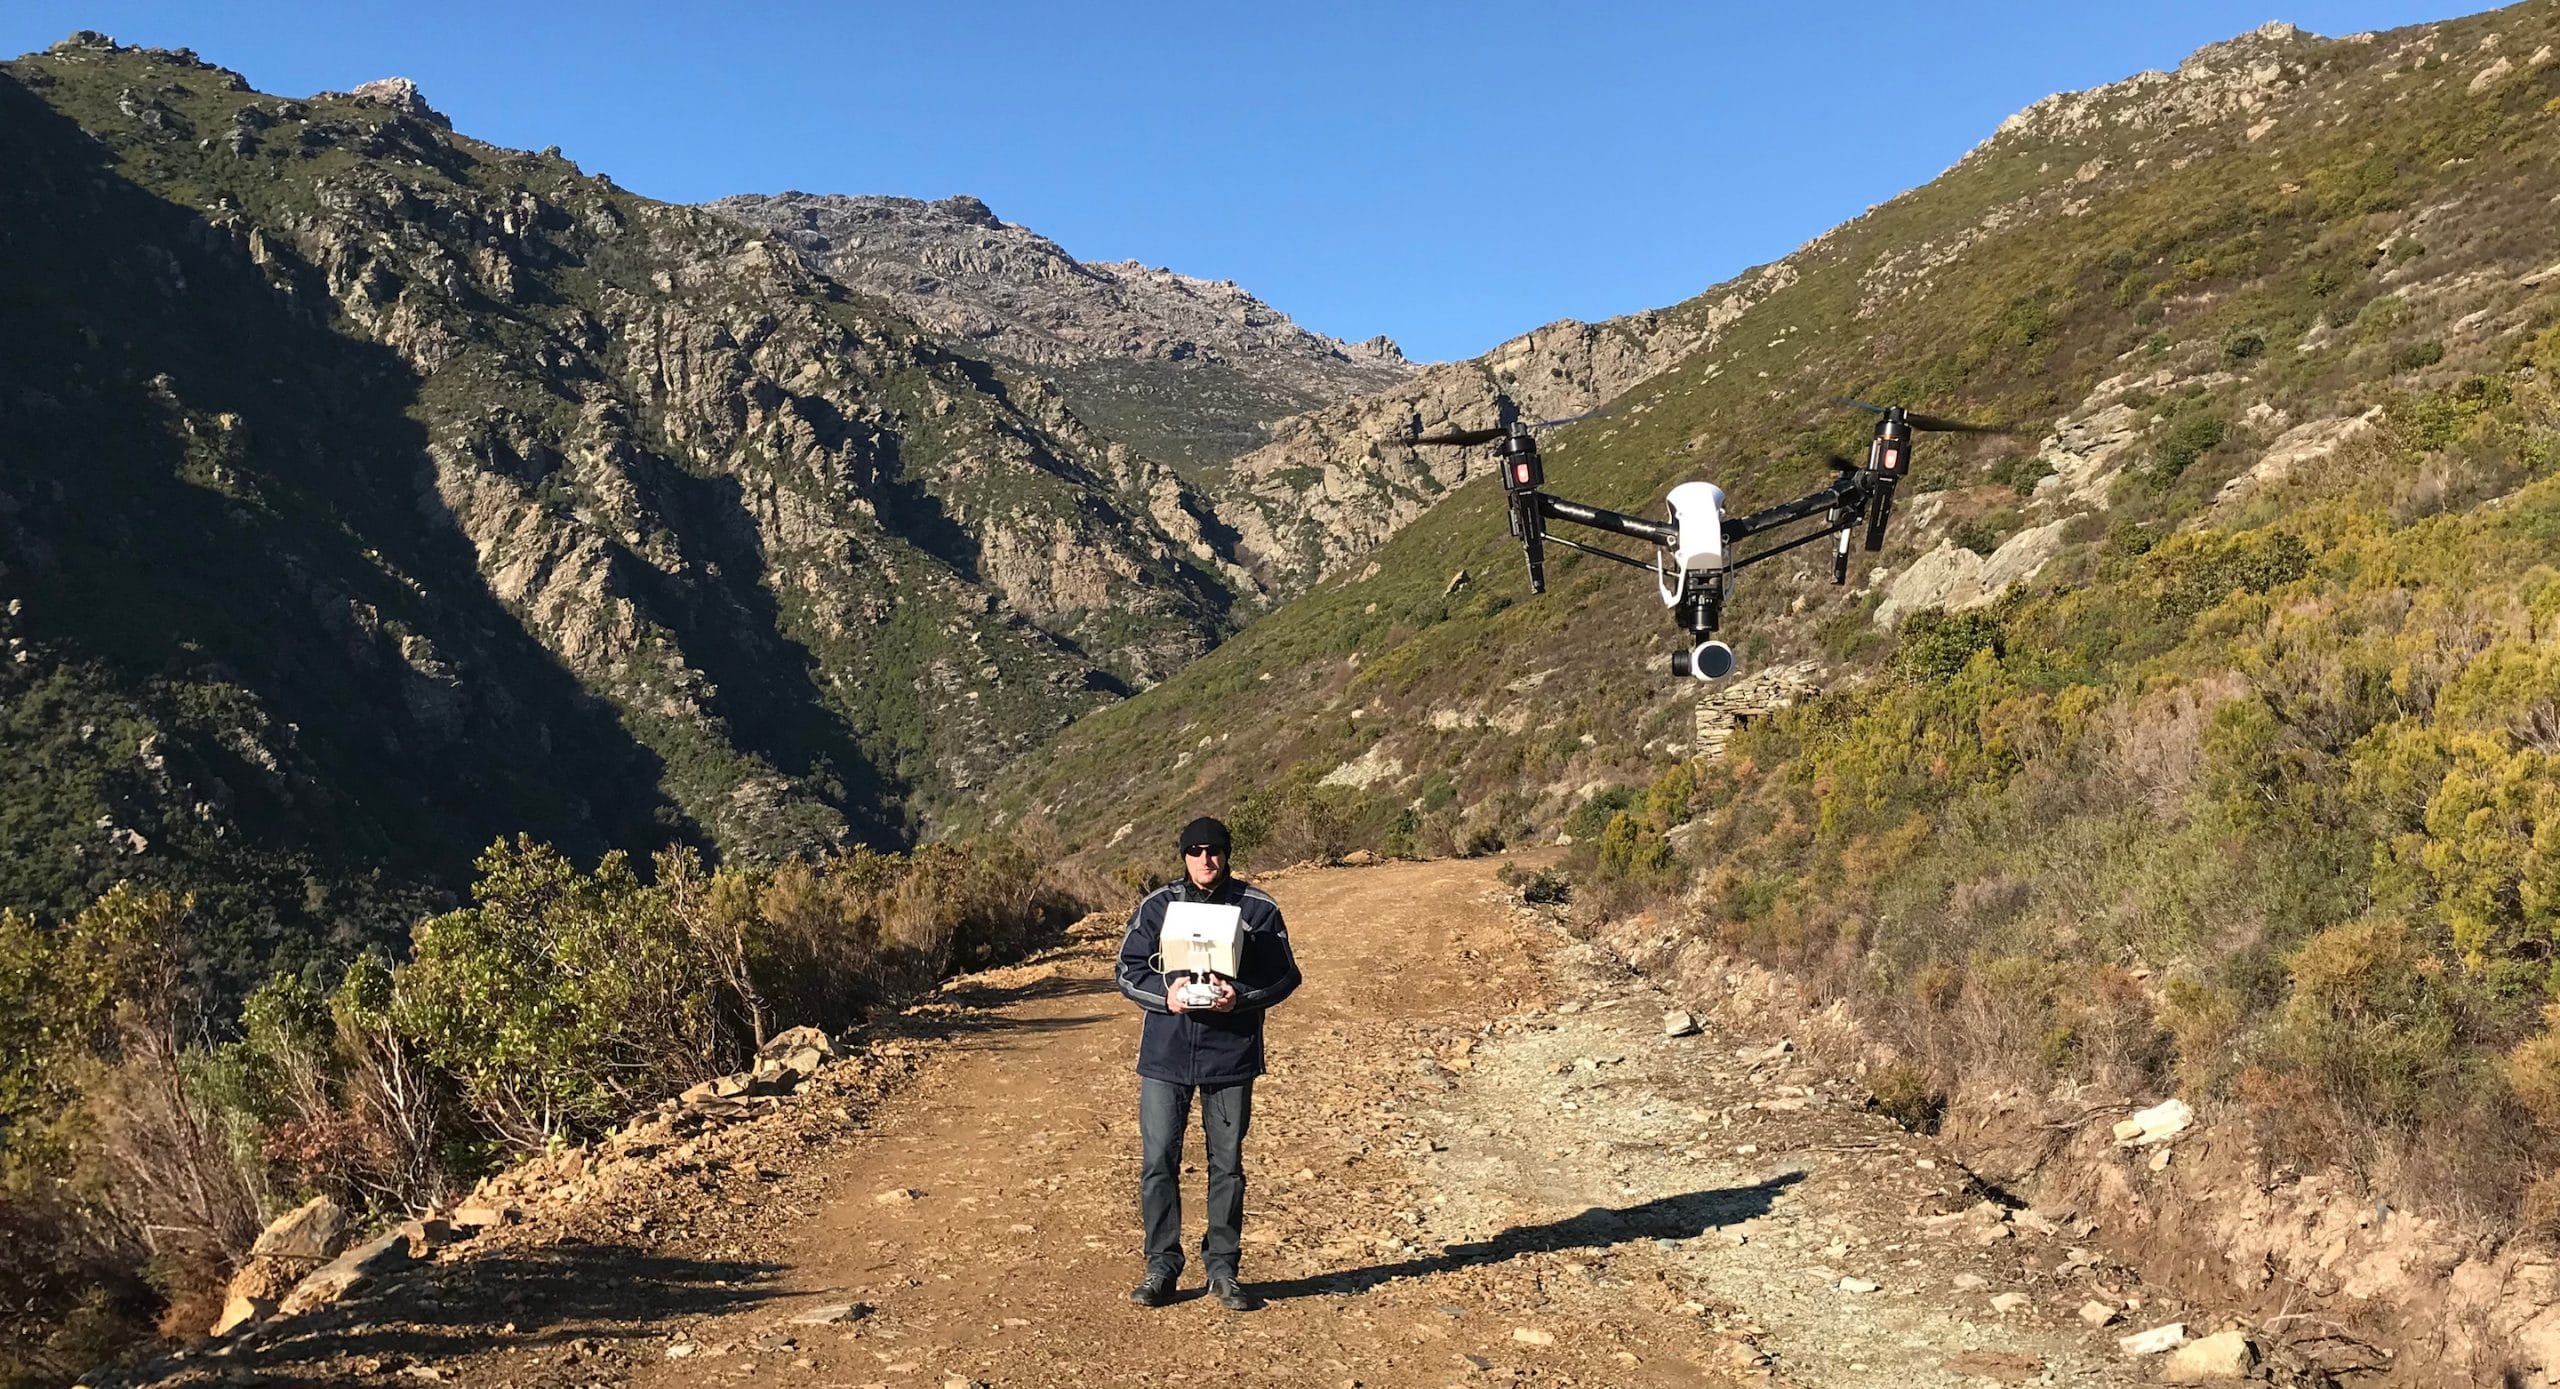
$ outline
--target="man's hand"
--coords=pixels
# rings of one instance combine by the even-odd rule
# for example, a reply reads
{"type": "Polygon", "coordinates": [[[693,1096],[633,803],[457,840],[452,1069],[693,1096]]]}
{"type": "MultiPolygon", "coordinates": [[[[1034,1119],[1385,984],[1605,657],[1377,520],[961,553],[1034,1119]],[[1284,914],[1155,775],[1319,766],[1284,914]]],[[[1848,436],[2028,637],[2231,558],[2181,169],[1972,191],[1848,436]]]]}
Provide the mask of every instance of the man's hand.
{"type": "MultiPolygon", "coordinates": [[[[1234,1011],[1238,995],[1235,986],[1226,979],[1211,974],[1207,981],[1217,994],[1217,1001],[1204,1011],[1229,1012],[1234,1011]]],[[[1187,1005],[1182,1001],[1181,992],[1185,985],[1195,981],[1189,976],[1181,976],[1178,982],[1175,976],[1167,976],[1166,1000],[1168,1011],[1176,1015],[1205,1010],[1187,1005]]]]}

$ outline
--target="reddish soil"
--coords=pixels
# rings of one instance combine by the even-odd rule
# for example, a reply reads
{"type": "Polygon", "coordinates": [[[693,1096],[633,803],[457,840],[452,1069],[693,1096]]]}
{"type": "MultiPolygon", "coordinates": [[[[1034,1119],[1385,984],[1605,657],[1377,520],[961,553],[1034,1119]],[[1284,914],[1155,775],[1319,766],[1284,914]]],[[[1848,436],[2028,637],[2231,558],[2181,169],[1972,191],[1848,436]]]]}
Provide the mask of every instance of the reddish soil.
{"type": "MultiPolygon", "coordinates": [[[[1125,1300],[1138,1275],[1135,1013],[1108,983],[1118,925],[1099,919],[1035,962],[961,980],[870,1042],[870,1055],[787,1110],[666,1154],[635,1183],[382,1281],[339,1307],[187,1362],[170,1382],[898,1386],[1251,1385],[1933,1385],[2154,1383],[2159,1360],[2123,1356],[2117,1336],[2178,1319],[2196,1336],[2220,1328],[2081,1248],[2083,1232],[2000,1211],[1936,1145],[1870,1112],[1853,1088],[1811,1075],[1777,1036],[1665,1035],[1666,998],[1595,949],[1506,901],[1489,860],[1289,872],[1264,881],[1286,910],[1307,985],[1270,1019],[1271,1072],[1256,1089],[1243,1277],[1265,1305],[1238,1315],[1201,1296],[1196,1255],[1176,1305],[1146,1310],[1125,1300]],[[2078,1311],[2093,1299],[2116,1311],[2114,1325],[2084,1326],[2078,1311]],[[825,1325],[794,1320],[845,1303],[857,1311],[825,1325]]],[[[1185,1192],[1195,1251],[1203,1190],[1195,1130],[1185,1192]]]]}

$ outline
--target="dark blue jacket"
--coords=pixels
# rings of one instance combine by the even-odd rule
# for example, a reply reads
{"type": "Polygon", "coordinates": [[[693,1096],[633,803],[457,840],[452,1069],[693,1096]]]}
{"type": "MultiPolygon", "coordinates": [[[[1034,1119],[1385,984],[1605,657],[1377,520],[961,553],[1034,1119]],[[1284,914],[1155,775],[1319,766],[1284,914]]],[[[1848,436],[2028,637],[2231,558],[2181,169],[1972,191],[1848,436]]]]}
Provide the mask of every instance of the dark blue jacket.
{"type": "Polygon", "coordinates": [[[1301,982],[1279,907],[1267,893],[1229,877],[1209,892],[1195,889],[1185,877],[1148,895],[1134,908],[1115,973],[1120,992],[1145,1011],[1136,1070],[1143,1077],[1186,1085],[1225,1085],[1253,1079],[1264,1071],[1263,1013],[1289,996],[1301,982]],[[1237,999],[1232,1011],[1172,1013],[1166,1004],[1167,977],[1154,966],[1166,906],[1178,900],[1239,906],[1243,933],[1238,960],[1237,999]]]}

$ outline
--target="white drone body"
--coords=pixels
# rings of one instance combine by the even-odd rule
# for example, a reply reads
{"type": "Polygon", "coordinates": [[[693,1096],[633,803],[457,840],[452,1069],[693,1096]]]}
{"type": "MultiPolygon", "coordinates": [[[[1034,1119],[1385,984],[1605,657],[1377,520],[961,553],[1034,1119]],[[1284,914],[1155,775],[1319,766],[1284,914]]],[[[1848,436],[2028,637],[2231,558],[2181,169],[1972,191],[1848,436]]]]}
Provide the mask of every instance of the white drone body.
{"type": "MultiPolygon", "coordinates": [[[[1658,592],[1666,607],[1677,607],[1692,577],[1729,569],[1724,533],[1724,494],[1721,488],[1709,482],[1693,481],[1675,485],[1667,495],[1677,538],[1657,548],[1655,567],[1658,592]],[[1674,568],[1667,573],[1664,567],[1666,553],[1674,568]]],[[[1735,659],[1729,645],[1709,639],[1689,651],[1688,674],[1702,682],[1722,678],[1734,670],[1735,659]]]]}
{"type": "Polygon", "coordinates": [[[1667,497],[1678,539],[1657,549],[1655,565],[1658,591],[1667,608],[1676,605],[1690,573],[1724,569],[1726,560],[1723,531],[1724,492],[1711,482],[1691,481],[1673,487],[1667,497]],[[1662,562],[1666,551],[1676,567],[1666,580],[1662,562]]]}

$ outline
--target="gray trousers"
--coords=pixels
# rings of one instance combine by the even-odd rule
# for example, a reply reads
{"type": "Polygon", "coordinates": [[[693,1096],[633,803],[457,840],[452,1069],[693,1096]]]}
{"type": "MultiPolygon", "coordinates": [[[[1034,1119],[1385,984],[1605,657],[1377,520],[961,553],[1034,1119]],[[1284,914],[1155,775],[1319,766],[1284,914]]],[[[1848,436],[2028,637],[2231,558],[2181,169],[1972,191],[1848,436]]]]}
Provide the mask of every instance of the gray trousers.
{"type": "Polygon", "coordinates": [[[1208,1160],[1207,1227],[1201,1251],[1202,1262],[1210,1278],[1237,1276],[1245,1189],[1240,1152],[1250,1122],[1252,1082],[1196,1087],[1141,1077],[1140,1126],[1143,1160],[1140,1193],[1148,1272],[1178,1275],[1185,1261],[1181,1243],[1180,1159],[1195,1092],[1198,1096],[1208,1160]]]}

